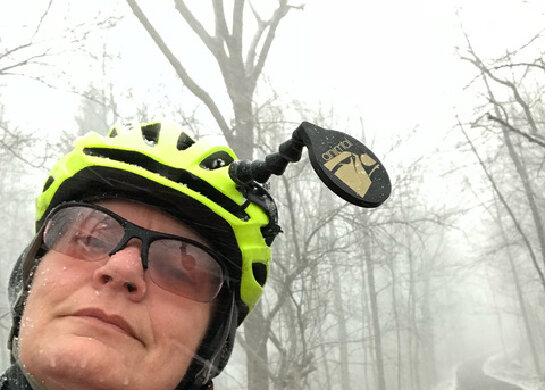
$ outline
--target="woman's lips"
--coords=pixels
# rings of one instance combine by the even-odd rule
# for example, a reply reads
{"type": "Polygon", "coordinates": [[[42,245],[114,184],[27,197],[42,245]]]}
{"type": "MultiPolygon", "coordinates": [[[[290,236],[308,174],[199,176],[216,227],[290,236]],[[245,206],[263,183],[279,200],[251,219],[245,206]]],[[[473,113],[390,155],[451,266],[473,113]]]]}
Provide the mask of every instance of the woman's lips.
{"type": "Polygon", "coordinates": [[[122,332],[135,339],[141,341],[136,335],[135,331],[131,326],[122,316],[109,314],[98,308],[85,308],[75,312],[72,316],[81,317],[91,317],[96,319],[104,323],[112,325],[116,327],[122,332]]]}

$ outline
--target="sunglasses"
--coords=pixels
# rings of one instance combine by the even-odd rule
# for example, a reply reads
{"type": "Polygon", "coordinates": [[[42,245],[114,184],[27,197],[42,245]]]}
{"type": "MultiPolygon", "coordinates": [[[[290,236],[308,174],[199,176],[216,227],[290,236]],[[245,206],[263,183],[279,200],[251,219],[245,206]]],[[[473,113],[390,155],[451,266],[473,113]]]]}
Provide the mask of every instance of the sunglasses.
{"type": "Polygon", "coordinates": [[[107,258],[124,249],[129,241],[135,238],[141,240],[141,258],[143,269],[147,270],[152,281],[165,290],[196,301],[209,302],[216,297],[224,282],[224,272],[218,260],[219,255],[201,243],[184,237],[149,230],[132,223],[108,209],[97,205],[78,202],[63,203],[53,210],[46,220],[43,236],[44,249],[59,252],[65,255],[86,261],[97,261],[107,258]]]}

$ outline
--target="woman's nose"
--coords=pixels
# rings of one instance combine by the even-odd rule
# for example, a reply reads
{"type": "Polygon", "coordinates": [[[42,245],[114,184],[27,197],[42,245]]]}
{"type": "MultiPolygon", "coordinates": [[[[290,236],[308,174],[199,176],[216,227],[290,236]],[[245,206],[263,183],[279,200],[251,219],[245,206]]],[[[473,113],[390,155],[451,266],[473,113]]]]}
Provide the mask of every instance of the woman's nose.
{"type": "Polygon", "coordinates": [[[141,258],[141,246],[139,240],[131,240],[125,247],[109,257],[108,261],[95,270],[93,276],[93,285],[95,289],[99,290],[107,288],[113,289],[114,291],[123,293],[130,299],[134,301],[139,301],[145,296],[146,290],[146,283],[144,277],[144,271],[141,258]]]}

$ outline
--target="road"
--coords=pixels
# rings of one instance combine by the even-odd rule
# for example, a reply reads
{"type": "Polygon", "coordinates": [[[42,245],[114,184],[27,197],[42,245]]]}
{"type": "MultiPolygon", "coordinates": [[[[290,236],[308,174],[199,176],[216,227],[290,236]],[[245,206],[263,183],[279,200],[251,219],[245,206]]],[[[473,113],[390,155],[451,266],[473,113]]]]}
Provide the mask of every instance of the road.
{"type": "Polygon", "coordinates": [[[456,390],[523,390],[521,387],[505,382],[496,379],[485,374],[482,369],[487,358],[481,358],[468,361],[460,366],[459,367],[456,374],[457,380],[457,385],[456,390]]]}

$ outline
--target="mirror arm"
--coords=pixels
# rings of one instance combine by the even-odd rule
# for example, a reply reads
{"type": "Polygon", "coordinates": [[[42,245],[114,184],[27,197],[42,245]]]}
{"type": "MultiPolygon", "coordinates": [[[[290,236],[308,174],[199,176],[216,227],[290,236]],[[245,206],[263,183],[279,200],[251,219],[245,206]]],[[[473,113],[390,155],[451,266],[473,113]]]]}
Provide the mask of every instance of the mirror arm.
{"type": "Polygon", "coordinates": [[[261,183],[266,183],[272,174],[282,175],[289,163],[295,162],[301,159],[303,147],[307,147],[311,164],[314,170],[327,187],[343,199],[355,205],[362,207],[376,207],[383,203],[389,196],[391,191],[391,185],[387,172],[374,153],[359,141],[347,134],[332,130],[328,130],[307,122],[302,122],[292,134],[292,138],[279,145],[278,152],[267,155],[264,160],[235,160],[229,166],[228,171],[231,178],[243,194],[250,194],[261,183]]]}
{"type": "Polygon", "coordinates": [[[229,174],[232,180],[239,185],[245,186],[254,181],[259,183],[263,183],[267,182],[272,174],[278,175],[282,175],[290,162],[295,162],[301,159],[304,144],[301,135],[301,130],[303,123],[293,133],[292,138],[280,144],[278,152],[267,155],[264,160],[236,160],[229,165],[229,174]]]}

